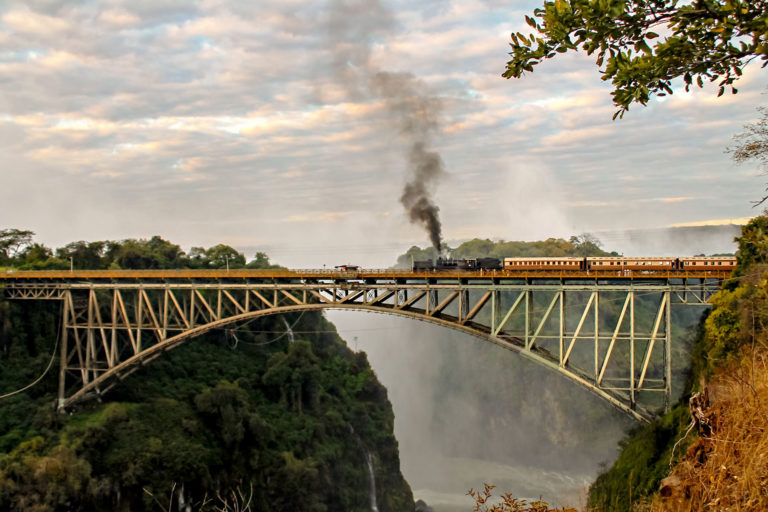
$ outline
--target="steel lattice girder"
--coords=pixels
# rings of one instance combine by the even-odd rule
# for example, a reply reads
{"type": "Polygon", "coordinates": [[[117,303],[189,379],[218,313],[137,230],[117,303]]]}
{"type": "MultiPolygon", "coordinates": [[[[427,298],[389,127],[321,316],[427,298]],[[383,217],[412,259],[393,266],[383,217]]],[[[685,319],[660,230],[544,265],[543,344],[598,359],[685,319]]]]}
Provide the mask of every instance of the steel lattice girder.
{"type": "Polygon", "coordinates": [[[106,392],[113,383],[161,353],[207,331],[250,318],[292,311],[330,308],[367,310],[401,315],[457,329],[507,347],[570,378],[640,420],[652,417],[651,408],[669,408],[671,397],[671,303],[703,304],[713,290],[712,285],[632,284],[562,284],[432,283],[424,281],[410,283],[378,282],[230,284],[218,283],[104,283],[73,283],[57,286],[6,287],[7,297],[17,299],[64,299],[59,398],[60,407],[70,406],[90,394],[106,392]],[[636,303],[639,297],[644,303],[644,313],[653,320],[637,326],[636,303]],[[648,300],[655,304],[649,311],[648,300]]]}

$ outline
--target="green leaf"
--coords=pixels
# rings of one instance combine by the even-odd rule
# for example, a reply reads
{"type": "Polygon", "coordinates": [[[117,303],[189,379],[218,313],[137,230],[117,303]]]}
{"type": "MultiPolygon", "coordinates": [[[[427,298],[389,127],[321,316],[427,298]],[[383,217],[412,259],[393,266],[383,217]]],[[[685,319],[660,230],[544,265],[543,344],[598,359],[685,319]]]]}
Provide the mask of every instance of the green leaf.
{"type": "Polygon", "coordinates": [[[648,44],[643,40],[639,40],[635,45],[635,50],[638,51],[642,51],[646,53],[647,54],[652,54],[652,50],[648,44]]]}

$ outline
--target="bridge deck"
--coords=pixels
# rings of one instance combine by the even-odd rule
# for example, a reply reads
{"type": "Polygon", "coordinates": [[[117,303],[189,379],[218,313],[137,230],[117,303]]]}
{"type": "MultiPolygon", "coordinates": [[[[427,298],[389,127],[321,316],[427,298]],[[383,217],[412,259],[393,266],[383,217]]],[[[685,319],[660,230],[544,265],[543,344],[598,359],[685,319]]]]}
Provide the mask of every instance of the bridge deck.
{"type": "Polygon", "coordinates": [[[83,270],[23,271],[7,270],[0,273],[0,283],[50,282],[95,281],[108,281],[112,282],[149,280],[172,281],[206,280],[213,281],[225,280],[264,281],[287,281],[366,280],[372,281],[391,280],[395,281],[426,280],[517,279],[521,280],[550,279],[565,280],[570,279],[593,280],[653,280],[727,279],[731,270],[704,270],[682,271],[658,270],[602,270],[598,271],[566,270],[545,270],[539,271],[521,270],[469,271],[418,271],[395,269],[365,269],[346,271],[331,269],[283,269],[261,270],[245,269],[217,270],[183,269],[160,269],[156,270],[83,270]]]}

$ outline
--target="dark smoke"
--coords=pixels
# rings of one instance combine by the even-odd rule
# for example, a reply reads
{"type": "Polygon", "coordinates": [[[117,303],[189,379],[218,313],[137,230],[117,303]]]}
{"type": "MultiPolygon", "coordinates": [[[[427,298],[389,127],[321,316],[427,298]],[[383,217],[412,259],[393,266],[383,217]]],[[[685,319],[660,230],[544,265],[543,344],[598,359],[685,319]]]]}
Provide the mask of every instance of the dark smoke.
{"type": "Polygon", "coordinates": [[[332,69],[337,82],[344,87],[351,100],[376,99],[383,101],[396,129],[406,138],[409,148],[409,179],[404,188],[400,200],[406,209],[411,222],[422,225],[427,231],[432,245],[440,252],[442,236],[439,209],[433,199],[433,190],[444,171],[442,159],[436,151],[429,149],[429,144],[439,125],[440,102],[424,83],[409,73],[393,73],[374,69],[370,62],[371,47],[374,41],[391,32],[393,24],[391,13],[377,0],[332,0],[330,4],[330,16],[328,25],[330,46],[333,53],[332,69]]]}
{"type": "Polygon", "coordinates": [[[443,172],[442,160],[436,152],[426,150],[422,143],[415,143],[412,148],[410,158],[410,165],[413,172],[413,180],[406,184],[400,200],[408,212],[411,222],[421,224],[428,232],[432,244],[439,254],[441,245],[441,225],[438,214],[439,209],[432,200],[428,186],[436,180],[443,172]]]}

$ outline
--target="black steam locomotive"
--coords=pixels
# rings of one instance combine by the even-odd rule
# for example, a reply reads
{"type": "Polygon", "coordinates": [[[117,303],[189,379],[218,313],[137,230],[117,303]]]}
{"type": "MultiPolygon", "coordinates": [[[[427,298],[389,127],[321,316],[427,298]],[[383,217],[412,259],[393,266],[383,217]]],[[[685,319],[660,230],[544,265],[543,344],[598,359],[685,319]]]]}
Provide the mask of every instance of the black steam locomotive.
{"type": "Polygon", "coordinates": [[[439,258],[435,261],[429,260],[417,260],[413,262],[413,271],[447,271],[464,270],[469,271],[492,270],[502,270],[502,261],[497,258],[456,259],[448,258],[439,258]]]}

